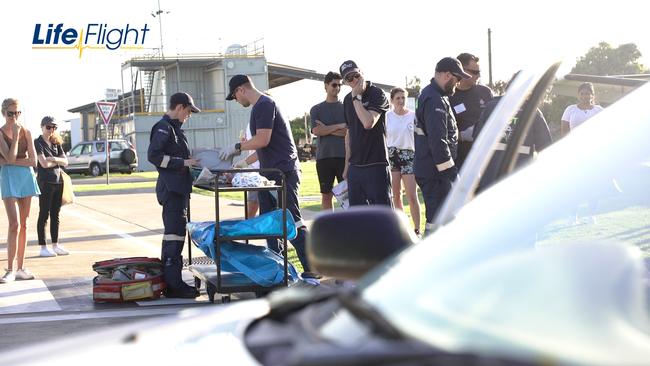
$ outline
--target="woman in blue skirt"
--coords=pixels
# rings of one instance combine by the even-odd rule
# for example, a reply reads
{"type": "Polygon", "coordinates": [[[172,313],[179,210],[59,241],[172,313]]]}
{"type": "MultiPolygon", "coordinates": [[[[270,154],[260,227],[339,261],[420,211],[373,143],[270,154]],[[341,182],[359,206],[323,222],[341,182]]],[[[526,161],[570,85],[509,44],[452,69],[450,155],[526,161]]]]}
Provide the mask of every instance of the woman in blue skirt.
{"type": "Polygon", "coordinates": [[[37,162],[33,139],[30,132],[17,122],[21,114],[19,102],[15,99],[9,98],[2,102],[1,111],[6,123],[0,129],[0,170],[0,192],[6,210],[9,226],[7,242],[8,254],[8,267],[4,276],[0,279],[0,283],[5,283],[17,280],[29,280],[35,278],[24,266],[26,243],[26,225],[30,210],[32,197],[40,194],[34,171],[37,162]],[[16,260],[18,268],[14,269],[14,260],[16,260]]]}

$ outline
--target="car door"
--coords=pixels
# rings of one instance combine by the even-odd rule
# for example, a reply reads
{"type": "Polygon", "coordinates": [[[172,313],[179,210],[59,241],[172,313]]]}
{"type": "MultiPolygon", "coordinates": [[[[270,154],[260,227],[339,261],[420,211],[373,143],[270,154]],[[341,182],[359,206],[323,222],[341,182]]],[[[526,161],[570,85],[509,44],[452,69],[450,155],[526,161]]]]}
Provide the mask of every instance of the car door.
{"type": "Polygon", "coordinates": [[[124,149],[123,143],[119,141],[109,141],[110,151],[110,169],[115,171],[122,169],[124,164],[121,160],[121,154],[124,149]]]}
{"type": "Polygon", "coordinates": [[[87,170],[89,166],[90,161],[92,160],[93,148],[93,143],[86,143],[85,145],[84,143],[81,153],[78,158],[78,165],[79,169],[83,170],[87,170]]]}
{"type": "Polygon", "coordinates": [[[73,172],[84,170],[88,167],[83,165],[81,162],[81,157],[86,148],[90,145],[86,143],[82,143],[75,146],[68,154],[68,165],[67,170],[73,172]]]}

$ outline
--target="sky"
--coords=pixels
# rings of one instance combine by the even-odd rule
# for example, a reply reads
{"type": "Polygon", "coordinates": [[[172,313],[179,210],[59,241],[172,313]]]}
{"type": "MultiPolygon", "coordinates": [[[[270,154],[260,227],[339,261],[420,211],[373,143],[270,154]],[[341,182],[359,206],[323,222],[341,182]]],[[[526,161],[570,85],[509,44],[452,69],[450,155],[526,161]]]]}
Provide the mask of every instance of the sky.
{"type": "MultiPolygon", "coordinates": [[[[0,98],[17,97],[22,103],[22,121],[29,129],[37,129],[41,118],[47,114],[63,120],[79,117],[66,110],[102,99],[106,88],[122,89],[121,64],[132,57],[153,53],[160,47],[161,29],[165,55],[221,53],[231,44],[246,44],[262,38],[267,61],[314,70],[321,73],[336,71],[342,62],[349,59],[356,61],[368,80],[403,86],[407,77],[418,76],[425,86],[433,75],[436,62],[443,57],[469,52],[480,57],[484,83],[488,82],[488,27],[492,32],[492,67],[494,80],[506,80],[518,69],[542,67],[555,60],[564,60],[564,71],[568,72],[578,58],[603,40],[615,46],[634,42],[645,56],[641,62],[650,67],[650,24],[639,2],[626,0],[608,1],[569,1],[545,0],[537,5],[533,2],[491,1],[431,2],[410,0],[353,2],[342,0],[272,1],[156,0],[66,1],[15,1],[3,2],[0,29],[3,76],[0,80],[0,98]],[[143,50],[85,50],[80,59],[76,50],[32,49],[35,25],[64,23],[64,28],[82,28],[91,23],[105,23],[112,27],[147,25],[151,29],[147,34],[143,50]],[[152,16],[159,4],[163,12],[160,18],[152,16]]],[[[321,82],[301,81],[270,90],[287,119],[300,116],[325,98],[321,82]]]]}

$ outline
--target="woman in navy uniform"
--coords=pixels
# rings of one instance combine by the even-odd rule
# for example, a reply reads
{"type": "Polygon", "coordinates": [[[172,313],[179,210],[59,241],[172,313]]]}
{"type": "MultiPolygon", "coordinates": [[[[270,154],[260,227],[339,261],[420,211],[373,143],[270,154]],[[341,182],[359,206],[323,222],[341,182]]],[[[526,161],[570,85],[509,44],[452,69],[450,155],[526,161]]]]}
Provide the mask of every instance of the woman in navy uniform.
{"type": "Polygon", "coordinates": [[[165,297],[186,298],[196,298],[199,294],[197,289],[186,284],[182,279],[182,253],[186,234],[187,212],[189,196],[192,189],[192,180],[189,167],[198,164],[198,160],[191,158],[188,143],[181,126],[193,114],[201,111],[194,104],[192,97],[186,93],[177,93],[171,96],[169,109],[162,119],[153,126],[150,137],[150,144],[148,150],[148,161],[155,165],[159,174],[156,186],[156,194],[158,202],[163,206],[162,214],[164,229],[161,258],[163,265],[163,276],[167,286],[165,297]]]}

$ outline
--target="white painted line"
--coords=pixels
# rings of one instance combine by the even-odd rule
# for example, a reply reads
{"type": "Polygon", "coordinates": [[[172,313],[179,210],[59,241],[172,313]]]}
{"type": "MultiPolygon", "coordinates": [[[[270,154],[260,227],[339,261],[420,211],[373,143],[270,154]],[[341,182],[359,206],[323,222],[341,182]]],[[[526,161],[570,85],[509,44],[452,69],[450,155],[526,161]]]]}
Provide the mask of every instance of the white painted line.
{"type": "Polygon", "coordinates": [[[183,305],[199,303],[205,303],[209,302],[209,297],[205,294],[193,299],[172,298],[168,298],[162,297],[158,299],[150,301],[136,301],[136,304],[143,307],[159,306],[168,305],[183,305]]]}
{"type": "Polygon", "coordinates": [[[21,313],[60,311],[61,308],[56,301],[45,284],[42,280],[27,280],[23,281],[16,281],[0,285],[0,315],[21,313]]]}
{"type": "Polygon", "coordinates": [[[64,231],[59,233],[60,236],[66,236],[70,234],[85,233],[89,231],[87,230],[70,230],[68,231],[64,231]]]}
{"type": "Polygon", "coordinates": [[[4,318],[0,318],[0,325],[23,323],[33,323],[59,321],[68,321],[94,319],[116,318],[129,317],[136,317],[173,314],[177,313],[182,310],[188,309],[188,307],[185,306],[181,307],[149,308],[135,308],[131,310],[105,311],[99,311],[84,313],[72,313],[52,315],[31,316],[4,318]]]}
{"type": "Polygon", "coordinates": [[[151,250],[158,251],[160,250],[160,245],[155,245],[145,241],[139,239],[129,234],[96,220],[89,217],[81,214],[75,211],[70,211],[66,213],[77,218],[85,221],[96,227],[104,229],[106,231],[137,244],[142,246],[149,247],[151,250]]]}

